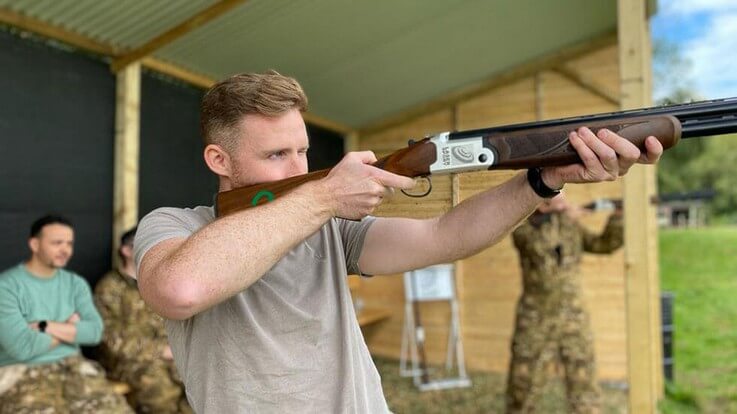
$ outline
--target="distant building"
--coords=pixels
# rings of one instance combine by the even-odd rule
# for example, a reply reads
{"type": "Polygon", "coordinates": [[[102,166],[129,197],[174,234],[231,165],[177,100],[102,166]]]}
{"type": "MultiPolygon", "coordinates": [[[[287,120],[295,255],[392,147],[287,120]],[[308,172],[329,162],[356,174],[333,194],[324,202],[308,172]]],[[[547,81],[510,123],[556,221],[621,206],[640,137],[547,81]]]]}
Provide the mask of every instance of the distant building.
{"type": "Polygon", "coordinates": [[[689,192],[685,192],[662,194],[658,197],[658,222],[661,227],[700,227],[706,224],[708,217],[708,203],[715,197],[716,193],[713,189],[703,189],[689,192]]]}

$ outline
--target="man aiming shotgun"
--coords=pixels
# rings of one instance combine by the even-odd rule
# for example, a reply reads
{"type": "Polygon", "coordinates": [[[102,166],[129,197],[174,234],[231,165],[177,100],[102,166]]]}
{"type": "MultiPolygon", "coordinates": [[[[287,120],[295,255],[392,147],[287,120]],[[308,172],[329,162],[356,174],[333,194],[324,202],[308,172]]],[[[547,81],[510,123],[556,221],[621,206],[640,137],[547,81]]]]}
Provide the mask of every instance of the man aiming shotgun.
{"type": "MultiPolygon", "coordinates": [[[[352,306],[346,278],[348,273],[377,274],[397,273],[470,256],[498,241],[548,197],[555,195],[565,184],[615,180],[636,163],[656,163],[664,148],[655,136],[640,136],[641,147],[608,129],[593,131],[581,125],[563,135],[577,158],[542,168],[534,168],[464,202],[440,217],[423,220],[369,216],[391,188],[410,189],[415,180],[371,165],[377,161],[372,152],[351,152],[320,178],[309,180],[257,208],[234,209],[216,219],[215,208],[202,206],[191,209],[161,208],[141,220],[134,245],[141,294],[151,308],[165,317],[175,362],[186,386],[189,401],[196,412],[276,411],[388,413],[379,378],[362,336],[352,306]]],[[[308,101],[296,80],[270,72],[236,75],[213,86],[203,98],[201,115],[205,162],[218,177],[220,192],[306,174],[309,143],[302,114],[308,101]]],[[[665,131],[675,124],[667,118],[665,131]]],[[[497,160],[505,155],[497,149],[497,160]]]]}

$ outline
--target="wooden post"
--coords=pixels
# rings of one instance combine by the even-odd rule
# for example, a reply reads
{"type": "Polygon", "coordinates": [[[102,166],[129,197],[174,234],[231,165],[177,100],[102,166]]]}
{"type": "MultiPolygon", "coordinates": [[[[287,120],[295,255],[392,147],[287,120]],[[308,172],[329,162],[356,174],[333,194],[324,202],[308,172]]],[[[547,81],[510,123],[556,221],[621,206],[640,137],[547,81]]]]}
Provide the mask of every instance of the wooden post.
{"type": "MultiPolygon", "coordinates": [[[[463,301],[465,294],[465,278],[464,259],[454,261],[454,277],[455,281],[456,297],[460,305],[463,301]]],[[[455,173],[451,175],[451,208],[454,208],[462,202],[461,195],[461,187],[460,174],[455,173]]],[[[451,130],[459,130],[459,106],[456,104],[450,108],[451,112],[451,130]]],[[[461,315],[463,306],[459,306],[459,327],[464,326],[461,322],[463,319],[461,315]]],[[[461,335],[464,330],[461,327],[461,335]]]]}
{"type": "Polygon", "coordinates": [[[344,154],[349,152],[360,151],[360,140],[359,136],[357,132],[354,131],[344,134],[344,154]]]}
{"type": "Polygon", "coordinates": [[[116,93],[115,147],[114,162],[114,170],[113,241],[113,263],[117,264],[119,259],[117,253],[121,235],[137,224],[138,219],[139,169],[140,112],[141,67],[139,63],[134,63],[117,72],[116,93]]]}
{"type": "MultiPolygon", "coordinates": [[[[624,180],[625,252],[627,341],[629,393],[629,413],[656,413],[658,400],[663,396],[662,361],[662,344],[660,324],[658,258],[658,233],[655,207],[649,201],[657,192],[654,166],[634,166],[624,180]]],[[[649,106],[651,102],[651,70],[650,61],[651,49],[646,10],[646,0],[618,0],[618,23],[621,101],[622,109],[649,106]]]]}
{"type": "Polygon", "coordinates": [[[537,72],[534,76],[535,98],[535,111],[536,121],[540,121],[545,118],[544,103],[544,84],[543,71],[537,72]]]}

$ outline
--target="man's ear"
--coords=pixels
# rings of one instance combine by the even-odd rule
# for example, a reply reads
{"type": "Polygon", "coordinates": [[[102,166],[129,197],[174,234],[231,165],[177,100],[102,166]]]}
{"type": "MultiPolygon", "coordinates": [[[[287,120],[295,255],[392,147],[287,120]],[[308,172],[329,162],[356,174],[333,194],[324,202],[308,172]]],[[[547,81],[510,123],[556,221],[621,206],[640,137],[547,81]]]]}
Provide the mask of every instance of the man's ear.
{"type": "Polygon", "coordinates": [[[133,256],[133,249],[132,245],[126,244],[124,246],[123,244],[120,248],[122,255],[128,258],[132,258],[133,256]]]}
{"type": "Polygon", "coordinates": [[[38,252],[40,240],[36,237],[32,237],[28,239],[28,245],[30,249],[33,253],[34,253],[38,252]]]}
{"type": "Polygon", "coordinates": [[[232,162],[230,156],[221,146],[214,144],[208,144],[204,150],[204,159],[209,169],[219,176],[231,177],[232,173],[232,162]]]}

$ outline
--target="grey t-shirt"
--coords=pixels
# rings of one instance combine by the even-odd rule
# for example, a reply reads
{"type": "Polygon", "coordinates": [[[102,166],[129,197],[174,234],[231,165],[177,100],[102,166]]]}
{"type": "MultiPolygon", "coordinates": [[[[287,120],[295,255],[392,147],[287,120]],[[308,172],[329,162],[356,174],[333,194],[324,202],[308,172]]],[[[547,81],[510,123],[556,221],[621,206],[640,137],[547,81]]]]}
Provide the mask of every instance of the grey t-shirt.
{"type": "MultiPolygon", "coordinates": [[[[334,218],[291,251],[250,287],[225,301],[184,321],[167,320],[166,325],[177,368],[184,382],[189,402],[197,413],[284,412],[355,413],[383,413],[388,411],[378,374],[358,325],[346,279],[348,272],[356,273],[364,237],[374,218],[367,218],[358,223],[334,218]]],[[[137,267],[147,251],[161,241],[176,237],[187,237],[214,220],[213,208],[200,206],[193,209],[161,208],[149,213],[139,224],[134,244],[135,258],[137,267]]]]}

